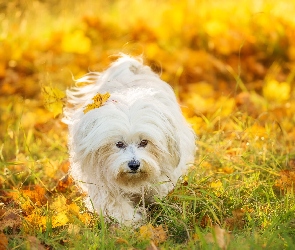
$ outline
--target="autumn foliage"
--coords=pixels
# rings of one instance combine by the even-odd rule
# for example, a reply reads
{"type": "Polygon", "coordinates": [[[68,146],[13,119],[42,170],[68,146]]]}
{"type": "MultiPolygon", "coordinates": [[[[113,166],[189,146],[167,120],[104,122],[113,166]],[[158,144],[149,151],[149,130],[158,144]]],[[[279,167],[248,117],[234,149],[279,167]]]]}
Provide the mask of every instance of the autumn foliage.
{"type": "MultiPolygon", "coordinates": [[[[293,0],[267,1],[123,1],[42,1],[32,0],[28,1],[9,1],[0,7],[0,164],[0,249],[17,249],[25,246],[29,249],[59,249],[63,248],[88,249],[149,249],[168,248],[175,245],[190,249],[235,249],[244,245],[246,249],[292,249],[295,245],[294,206],[295,160],[295,24],[294,19],[295,5],[293,0]],[[91,213],[84,208],[83,197],[68,175],[67,128],[61,121],[66,88],[73,86],[74,80],[91,71],[102,71],[121,52],[137,56],[141,54],[148,65],[173,87],[185,116],[199,136],[197,143],[199,148],[195,163],[189,174],[183,178],[172,193],[147,209],[149,221],[137,229],[125,229],[97,214],[91,213]]],[[[108,93],[96,96],[84,112],[102,105],[108,99],[108,93]]]]}

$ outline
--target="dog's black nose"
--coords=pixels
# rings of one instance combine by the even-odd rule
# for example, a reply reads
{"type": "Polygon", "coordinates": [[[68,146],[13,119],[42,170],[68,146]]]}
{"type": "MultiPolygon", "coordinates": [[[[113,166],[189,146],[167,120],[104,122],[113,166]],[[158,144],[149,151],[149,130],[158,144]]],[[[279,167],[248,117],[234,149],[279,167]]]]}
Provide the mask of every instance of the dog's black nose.
{"type": "Polygon", "coordinates": [[[130,160],[132,161],[128,162],[128,167],[133,171],[139,170],[138,169],[140,166],[140,162],[137,160],[130,160]]]}

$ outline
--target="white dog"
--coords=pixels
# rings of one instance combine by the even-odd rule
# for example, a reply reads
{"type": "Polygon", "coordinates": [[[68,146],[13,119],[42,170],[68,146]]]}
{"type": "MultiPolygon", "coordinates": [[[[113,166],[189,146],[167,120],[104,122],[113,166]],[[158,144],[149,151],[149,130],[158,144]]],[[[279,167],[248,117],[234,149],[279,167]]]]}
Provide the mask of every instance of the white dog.
{"type": "Polygon", "coordinates": [[[161,80],[157,74],[153,73],[149,67],[143,65],[140,59],[135,59],[126,55],[122,56],[105,71],[101,73],[89,73],[77,81],[77,83],[89,83],[85,86],[73,88],[67,92],[68,104],[64,111],[65,116],[64,121],[68,124],[69,130],[70,172],[77,184],[88,196],[85,204],[89,209],[117,219],[121,223],[128,224],[141,221],[143,214],[138,207],[139,202],[149,202],[153,200],[153,196],[162,197],[168,194],[174,187],[177,181],[193,162],[196,148],[194,132],[186,122],[177,103],[173,90],[168,84],[161,80]],[[105,99],[103,103],[97,104],[101,99],[105,99]]]}

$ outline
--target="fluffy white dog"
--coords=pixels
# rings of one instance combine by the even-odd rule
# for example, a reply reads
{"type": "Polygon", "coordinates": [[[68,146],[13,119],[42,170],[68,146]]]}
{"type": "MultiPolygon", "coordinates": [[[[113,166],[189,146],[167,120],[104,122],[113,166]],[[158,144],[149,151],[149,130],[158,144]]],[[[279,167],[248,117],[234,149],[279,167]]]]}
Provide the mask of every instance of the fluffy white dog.
{"type": "Polygon", "coordinates": [[[172,88],[148,67],[143,65],[141,59],[132,58],[126,55],[121,55],[121,57],[102,73],[90,73],[79,79],[77,83],[89,83],[85,86],[73,88],[67,91],[68,105],[64,111],[65,116],[64,120],[69,126],[70,173],[79,187],[87,194],[86,205],[89,209],[117,219],[121,223],[128,224],[141,221],[143,214],[138,206],[139,202],[151,202],[154,196],[162,197],[168,194],[174,187],[177,181],[193,162],[196,148],[195,143],[195,134],[185,120],[178,105],[172,88]]]}

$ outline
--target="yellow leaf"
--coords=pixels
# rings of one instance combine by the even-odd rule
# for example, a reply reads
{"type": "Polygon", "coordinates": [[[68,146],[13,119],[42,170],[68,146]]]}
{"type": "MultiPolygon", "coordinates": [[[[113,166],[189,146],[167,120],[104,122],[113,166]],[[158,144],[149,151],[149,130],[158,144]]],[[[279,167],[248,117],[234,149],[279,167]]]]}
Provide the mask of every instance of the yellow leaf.
{"type": "Polygon", "coordinates": [[[58,213],[58,214],[52,217],[52,227],[55,228],[57,227],[66,225],[69,221],[68,217],[65,212],[61,212],[63,213],[58,213]]]}
{"type": "Polygon", "coordinates": [[[218,180],[219,181],[212,182],[210,185],[210,187],[214,190],[212,191],[216,194],[215,195],[219,197],[224,191],[223,187],[222,182],[218,180]]]}
{"type": "Polygon", "coordinates": [[[290,83],[284,82],[279,82],[275,80],[270,80],[264,85],[263,90],[263,94],[265,98],[271,101],[276,101],[280,102],[282,101],[286,101],[290,98],[290,94],[291,88],[290,83]]]}
{"type": "Polygon", "coordinates": [[[31,225],[35,227],[37,227],[43,230],[47,229],[46,228],[46,221],[47,221],[46,217],[42,215],[42,213],[41,209],[35,209],[32,214],[29,215],[25,217],[25,220],[31,225]]]}
{"type": "Polygon", "coordinates": [[[68,210],[68,205],[66,203],[66,198],[64,196],[60,195],[59,195],[50,206],[50,208],[51,210],[56,212],[57,213],[63,212],[68,210]]]}
{"type": "Polygon", "coordinates": [[[48,86],[44,86],[42,89],[42,93],[44,100],[44,105],[46,109],[54,114],[54,117],[58,116],[57,115],[62,113],[63,103],[63,98],[65,97],[65,93],[59,89],[48,86]]]}
{"type": "Polygon", "coordinates": [[[140,228],[139,232],[141,236],[145,239],[147,239],[151,240],[157,245],[166,241],[167,237],[167,233],[166,232],[161,225],[155,228],[150,224],[148,224],[141,227],[140,228]]]}
{"type": "Polygon", "coordinates": [[[76,215],[79,215],[80,211],[79,206],[77,204],[73,203],[71,203],[68,207],[70,212],[76,215]]]}
{"type": "Polygon", "coordinates": [[[148,225],[144,225],[140,227],[140,231],[139,232],[142,237],[146,239],[151,239],[153,236],[153,229],[154,227],[150,224],[146,224],[148,225]]]}
{"type": "Polygon", "coordinates": [[[83,31],[81,30],[77,30],[72,33],[67,34],[63,37],[62,44],[62,50],[65,52],[72,53],[85,54],[89,52],[91,48],[91,40],[87,37],[85,35],[83,31]]]}
{"type": "Polygon", "coordinates": [[[213,188],[216,189],[222,189],[222,182],[220,181],[215,181],[217,182],[213,182],[209,185],[213,188]]]}
{"type": "Polygon", "coordinates": [[[82,213],[84,214],[79,214],[79,218],[83,223],[87,225],[90,224],[90,223],[92,219],[91,215],[88,213],[82,213]]]}
{"type": "Polygon", "coordinates": [[[228,174],[230,174],[234,172],[234,168],[230,166],[226,166],[222,168],[222,171],[228,174]]]}
{"type": "Polygon", "coordinates": [[[108,99],[110,97],[110,93],[106,92],[108,93],[102,94],[99,93],[97,94],[92,98],[93,102],[93,103],[87,105],[84,110],[83,110],[85,114],[91,110],[93,110],[93,109],[101,107],[108,99]]]}

